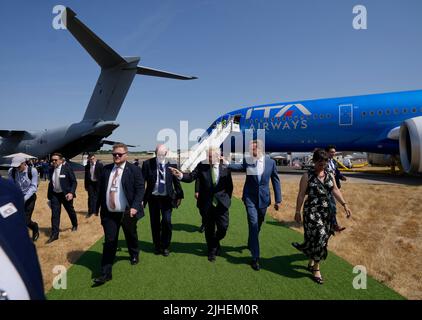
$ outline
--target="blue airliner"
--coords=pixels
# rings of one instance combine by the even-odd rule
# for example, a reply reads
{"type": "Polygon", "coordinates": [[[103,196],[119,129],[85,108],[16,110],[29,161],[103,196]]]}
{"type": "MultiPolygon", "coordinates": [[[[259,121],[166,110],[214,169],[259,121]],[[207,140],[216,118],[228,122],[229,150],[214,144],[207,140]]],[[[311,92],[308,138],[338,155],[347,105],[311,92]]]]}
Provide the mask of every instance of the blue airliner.
{"type": "Polygon", "coordinates": [[[404,170],[410,173],[422,173],[422,90],[412,91],[315,100],[297,101],[248,107],[233,111],[217,119],[215,123],[232,120],[239,124],[241,132],[245,135],[245,130],[250,129],[254,130],[265,129],[265,152],[279,152],[283,151],[296,152],[311,151],[315,148],[324,147],[330,144],[336,145],[337,150],[350,151],[358,151],[383,154],[400,155],[401,162],[404,170]]]}

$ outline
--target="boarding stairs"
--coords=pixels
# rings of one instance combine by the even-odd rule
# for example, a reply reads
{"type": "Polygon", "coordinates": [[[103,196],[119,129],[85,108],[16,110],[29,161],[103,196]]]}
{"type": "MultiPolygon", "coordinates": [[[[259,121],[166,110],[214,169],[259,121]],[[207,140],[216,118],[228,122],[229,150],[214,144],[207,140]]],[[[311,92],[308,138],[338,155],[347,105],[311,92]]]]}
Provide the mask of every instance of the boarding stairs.
{"type": "Polygon", "coordinates": [[[191,151],[189,152],[189,156],[184,162],[181,167],[181,172],[192,172],[200,162],[206,160],[206,154],[207,150],[211,147],[220,147],[227,138],[232,132],[240,132],[240,126],[239,121],[237,117],[232,117],[227,120],[223,120],[220,122],[216,123],[210,133],[206,133],[196,145],[192,147],[191,151]]]}

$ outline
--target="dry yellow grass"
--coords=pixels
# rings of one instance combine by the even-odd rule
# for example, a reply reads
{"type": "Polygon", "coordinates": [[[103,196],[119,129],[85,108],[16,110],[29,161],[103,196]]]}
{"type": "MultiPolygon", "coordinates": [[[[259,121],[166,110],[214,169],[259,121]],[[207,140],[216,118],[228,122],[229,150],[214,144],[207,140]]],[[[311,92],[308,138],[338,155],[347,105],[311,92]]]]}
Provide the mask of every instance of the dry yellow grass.
{"type": "MultiPolygon", "coordinates": [[[[352,184],[343,183],[342,192],[353,213],[351,219],[346,219],[342,207],[338,208],[338,220],[340,225],[345,226],[346,230],[330,239],[329,249],[353,265],[362,265],[366,267],[369,274],[379,281],[385,284],[409,299],[422,299],[422,270],[420,266],[422,259],[422,224],[420,220],[422,197],[422,187],[390,185],[352,184]]],[[[297,226],[293,221],[296,205],[296,200],[299,184],[295,182],[283,182],[283,178],[280,174],[283,185],[283,202],[280,212],[270,208],[268,212],[271,216],[285,225],[303,233],[303,229],[297,226]]],[[[235,197],[241,197],[244,180],[244,176],[235,176],[235,197]]]]}
{"type": "MultiPolygon", "coordinates": [[[[364,265],[372,276],[398,292],[409,299],[422,299],[422,272],[420,265],[422,254],[422,231],[420,218],[420,212],[422,200],[422,187],[401,186],[393,185],[350,184],[345,183],[342,190],[353,212],[353,216],[349,220],[345,218],[341,208],[338,215],[339,223],[347,228],[343,233],[330,239],[329,249],[349,262],[354,265],[364,265]]],[[[50,290],[55,275],[52,271],[55,265],[63,265],[67,267],[76,261],[84,251],[103,236],[102,228],[98,217],[85,218],[87,207],[87,195],[83,188],[83,180],[78,180],[77,197],[75,201],[75,208],[78,214],[79,228],[74,234],[70,230],[71,225],[66,212],[62,211],[60,240],[48,245],[44,244],[49,234],[51,223],[51,212],[46,203],[47,182],[41,182],[33,218],[41,226],[41,235],[36,245],[43,273],[45,289],[50,290]]],[[[298,183],[289,181],[283,183],[283,175],[280,175],[283,185],[283,202],[281,210],[277,212],[273,208],[268,209],[270,215],[287,226],[302,232],[293,222],[298,183]]],[[[235,196],[240,198],[243,186],[244,176],[235,176],[235,196]]]]}
{"type": "Polygon", "coordinates": [[[45,244],[50,234],[51,222],[51,210],[47,204],[47,182],[41,181],[37,195],[38,197],[33,216],[33,220],[39,224],[40,230],[40,236],[36,244],[37,251],[41,266],[43,277],[45,290],[48,291],[52,286],[54,277],[53,268],[57,265],[62,265],[67,268],[72,264],[90,247],[99,239],[103,236],[103,233],[99,217],[93,216],[89,219],[86,219],[87,207],[87,194],[84,189],[83,184],[83,180],[78,180],[77,197],[74,201],[74,204],[78,219],[78,231],[71,233],[71,223],[66,211],[62,208],[59,240],[49,244],[45,244]]]}

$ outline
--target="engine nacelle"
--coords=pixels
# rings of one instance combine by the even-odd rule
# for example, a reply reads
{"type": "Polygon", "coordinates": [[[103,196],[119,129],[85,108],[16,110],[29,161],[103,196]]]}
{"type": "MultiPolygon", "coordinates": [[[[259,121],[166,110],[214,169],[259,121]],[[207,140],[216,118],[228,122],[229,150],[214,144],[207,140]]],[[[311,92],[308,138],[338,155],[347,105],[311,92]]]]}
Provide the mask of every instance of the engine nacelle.
{"type": "Polygon", "coordinates": [[[422,116],[421,116],[405,120],[400,128],[399,144],[400,154],[401,163],[404,170],[408,173],[422,173],[422,116]]]}

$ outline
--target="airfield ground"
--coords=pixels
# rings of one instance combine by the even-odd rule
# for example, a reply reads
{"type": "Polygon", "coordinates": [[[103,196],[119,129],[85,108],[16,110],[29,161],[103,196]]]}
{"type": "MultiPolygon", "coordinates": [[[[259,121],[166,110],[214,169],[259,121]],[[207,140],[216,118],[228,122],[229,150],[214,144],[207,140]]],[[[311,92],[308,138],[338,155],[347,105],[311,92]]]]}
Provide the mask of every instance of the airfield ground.
{"type": "MultiPolygon", "coordinates": [[[[223,276],[220,272],[231,274],[243,273],[253,281],[241,284],[237,295],[229,290],[209,289],[195,296],[194,285],[191,292],[181,290],[179,295],[155,289],[150,291],[138,289],[133,295],[113,294],[110,290],[115,287],[118,292],[119,274],[124,278],[127,273],[126,247],[123,241],[116,268],[116,279],[109,289],[92,291],[90,287],[91,277],[98,273],[101,248],[102,229],[98,217],[85,218],[87,207],[87,196],[83,188],[83,181],[79,179],[75,205],[80,227],[76,233],[70,232],[70,223],[66,213],[62,212],[60,240],[48,245],[44,244],[49,235],[51,214],[46,202],[47,182],[41,182],[33,219],[41,225],[41,235],[36,245],[43,272],[45,288],[50,299],[107,298],[107,293],[112,298],[208,298],[258,299],[337,298],[369,299],[376,298],[397,298],[395,294],[378,286],[378,282],[371,282],[372,289],[363,294],[356,290],[342,290],[343,286],[350,286],[353,278],[352,267],[358,265],[365,266],[370,276],[409,299],[422,299],[422,272],[420,265],[422,254],[422,223],[420,217],[422,198],[422,187],[417,180],[399,177],[395,180],[387,177],[358,177],[349,174],[349,182],[344,183],[343,192],[353,212],[352,219],[346,220],[340,209],[338,221],[348,229],[330,240],[329,248],[332,253],[326,264],[325,273],[327,282],[320,291],[313,291],[314,285],[303,269],[306,264],[305,258],[289,246],[291,241],[300,241],[302,229],[292,223],[300,173],[281,173],[280,177],[283,184],[283,204],[279,213],[271,208],[261,234],[263,272],[253,274],[248,264],[249,254],[244,247],[247,235],[246,216],[240,200],[236,200],[230,214],[230,225],[227,237],[224,241],[225,256],[219,258],[215,267],[210,267],[204,254],[205,247],[204,236],[197,231],[200,219],[196,209],[191,185],[185,185],[186,197],[181,208],[174,212],[174,226],[173,251],[167,263],[162,256],[154,256],[151,249],[151,238],[148,215],[138,223],[142,254],[139,272],[142,281],[147,281],[142,275],[142,267],[150,277],[162,263],[167,273],[173,264],[181,281],[190,275],[183,273],[183,264],[196,264],[195,268],[187,267],[186,271],[201,275],[191,278],[207,283],[207,273],[217,278],[223,276]],[[73,266],[69,272],[69,285],[75,284],[74,290],[59,291],[51,289],[54,276],[53,269],[55,265],[73,266]],[[258,286],[264,294],[254,291],[252,295],[241,293],[257,282],[265,284],[258,286]],[[291,280],[297,280],[298,289],[293,289],[296,282],[291,280]]],[[[240,199],[244,175],[234,175],[236,197],[240,199]]],[[[177,287],[181,284],[174,279],[173,285],[177,287]]],[[[157,277],[158,284],[164,280],[157,277]]],[[[154,286],[151,279],[147,284],[154,286]]]]}

